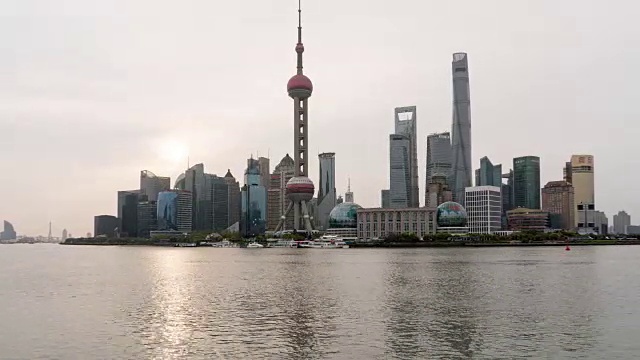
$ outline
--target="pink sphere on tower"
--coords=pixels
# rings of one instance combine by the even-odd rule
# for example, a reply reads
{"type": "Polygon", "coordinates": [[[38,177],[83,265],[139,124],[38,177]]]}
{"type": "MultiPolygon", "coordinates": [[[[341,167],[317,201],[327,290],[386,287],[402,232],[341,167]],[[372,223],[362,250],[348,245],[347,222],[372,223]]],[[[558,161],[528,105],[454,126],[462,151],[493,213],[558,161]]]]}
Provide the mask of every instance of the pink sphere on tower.
{"type": "Polygon", "coordinates": [[[310,201],[313,198],[315,190],[312,180],[305,176],[298,176],[292,178],[287,182],[286,187],[286,194],[288,199],[294,202],[310,201]]]}
{"type": "Polygon", "coordinates": [[[287,84],[287,90],[290,97],[294,98],[305,99],[310,97],[312,93],[313,89],[313,85],[310,79],[306,75],[302,74],[297,74],[290,78],[287,84]]]}

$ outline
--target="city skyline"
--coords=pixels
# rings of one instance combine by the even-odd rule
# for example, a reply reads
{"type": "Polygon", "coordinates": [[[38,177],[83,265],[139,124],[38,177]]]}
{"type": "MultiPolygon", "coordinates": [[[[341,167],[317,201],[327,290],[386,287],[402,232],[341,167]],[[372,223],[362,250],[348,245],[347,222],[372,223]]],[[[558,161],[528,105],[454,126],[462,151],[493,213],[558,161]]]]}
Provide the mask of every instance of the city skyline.
{"type": "MultiPolygon", "coordinates": [[[[69,1],[70,14],[63,9],[29,7],[29,1],[10,1],[1,7],[11,20],[3,37],[9,44],[0,62],[10,75],[0,86],[6,104],[0,110],[0,132],[7,139],[0,144],[0,168],[22,176],[2,177],[0,217],[13,223],[19,234],[47,234],[49,220],[76,235],[92,231],[94,214],[116,214],[116,191],[138,187],[140,171],[147,169],[172,181],[187,168],[188,161],[205,163],[210,172],[222,177],[229,168],[237,177],[243,173],[246,157],[270,154],[273,162],[290,152],[290,102],[282,88],[291,70],[290,46],[294,21],[289,15],[293,1],[267,5],[256,1],[218,6],[195,1],[193,7],[170,7],[161,0],[152,15],[143,18],[147,8],[131,6],[116,10],[80,1],[69,1]],[[239,24],[244,28],[231,36],[216,29],[239,24]],[[261,94],[248,103],[244,94],[250,84],[261,94]],[[29,35],[24,35],[23,24],[31,24],[29,35]],[[259,64],[248,55],[261,53],[259,64]],[[206,13],[217,13],[213,23],[206,13]],[[46,174],[47,182],[35,181],[46,174]],[[88,38],[86,28],[94,30],[88,38]]],[[[637,196],[632,173],[622,178],[611,176],[621,168],[635,170],[634,159],[621,156],[623,149],[593,140],[593,132],[613,131],[633,122],[639,111],[628,105],[633,88],[624,80],[631,78],[623,69],[635,68],[636,56],[628,51],[623,41],[640,33],[624,20],[633,11],[622,11],[580,35],[566,30],[568,14],[582,28],[605,8],[594,2],[539,3],[533,15],[524,5],[506,3],[504,10],[513,16],[499,17],[492,26],[478,26],[494,11],[482,5],[464,1],[464,12],[453,15],[450,4],[434,6],[411,1],[401,8],[389,9],[380,2],[353,2],[348,5],[329,0],[322,3],[305,2],[306,41],[315,44],[304,59],[318,90],[311,108],[314,120],[309,124],[313,137],[309,159],[310,178],[317,184],[317,152],[336,152],[337,194],[346,192],[346,173],[362,207],[380,206],[380,189],[387,189],[388,175],[388,156],[389,112],[398,104],[416,104],[421,115],[417,138],[419,184],[424,184],[426,135],[450,130],[451,112],[450,56],[454,52],[467,51],[472,71],[473,169],[484,155],[497,164],[511,164],[514,157],[530,155],[541,157],[541,184],[562,179],[562,166],[570,154],[590,153],[599,159],[594,185],[599,208],[610,217],[622,208],[632,215],[640,213],[640,206],[630,201],[637,196]],[[420,34],[446,28],[450,31],[436,39],[424,40],[420,34]],[[365,91],[356,94],[346,83],[357,82],[365,91]],[[409,45],[415,50],[411,56],[399,51],[409,45]],[[539,16],[545,16],[545,29],[539,28],[539,16]],[[459,21],[460,27],[451,30],[449,24],[459,21]],[[619,90],[609,96],[614,81],[619,90]],[[353,102],[366,103],[354,110],[353,102]],[[344,27],[354,28],[344,37],[344,27]],[[352,26],[356,12],[358,26],[352,26]],[[514,73],[521,75],[514,84],[514,73]]],[[[638,132],[633,127],[617,135],[625,151],[633,152],[638,132]]]]}

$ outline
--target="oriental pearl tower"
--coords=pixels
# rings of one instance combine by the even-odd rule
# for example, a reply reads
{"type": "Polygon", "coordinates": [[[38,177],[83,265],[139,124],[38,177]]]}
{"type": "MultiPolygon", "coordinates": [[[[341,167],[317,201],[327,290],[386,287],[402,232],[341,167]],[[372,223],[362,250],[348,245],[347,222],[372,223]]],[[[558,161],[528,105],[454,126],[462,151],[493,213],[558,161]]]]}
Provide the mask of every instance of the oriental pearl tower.
{"type": "Polygon", "coordinates": [[[315,191],[313,182],[308,177],[308,98],[312,95],[313,87],[311,80],[303,74],[303,58],[304,46],[302,42],[301,9],[299,0],[298,17],[298,41],[295,48],[297,55],[297,73],[288,81],[287,86],[288,95],[294,100],[294,158],[295,170],[294,177],[289,180],[286,186],[286,194],[290,202],[285,213],[281,218],[275,232],[282,231],[286,220],[293,208],[294,224],[294,231],[305,231],[310,235],[312,228],[309,213],[308,203],[313,197],[315,191]]]}

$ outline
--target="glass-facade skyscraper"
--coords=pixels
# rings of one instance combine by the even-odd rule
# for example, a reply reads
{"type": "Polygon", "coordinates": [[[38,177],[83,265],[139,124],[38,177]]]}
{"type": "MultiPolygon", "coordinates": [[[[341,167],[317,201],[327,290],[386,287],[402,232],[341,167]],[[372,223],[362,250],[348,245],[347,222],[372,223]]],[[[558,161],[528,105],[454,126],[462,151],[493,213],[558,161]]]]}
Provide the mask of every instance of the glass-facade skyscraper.
{"type": "Polygon", "coordinates": [[[242,233],[246,236],[253,236],[262,234],[266,231],[267,211],[267,192],[265,186],[261,185],[262,178],[260,172],[260,165],[258,161],[252,158],[248,160],[248,165],[245,174],[245,184],[242,189],[241,200],[242,215],[240,224],[242,233]]]}
{"type": "Polygon", "coordinates": [[[411,165],[410,159],[411,155],[411,142],[409,138],[403,135],[393,133],[390,137],[390,175],[389,204],[389,208],[406,208],[410,207],[411,185],[410,169],[411,165]]]}
{"type": "Polygon", "coordinates": [[[513,158],[513,171],[514,181],[513,179],[514,205],[515,208],[521,207],[531,209],[540,209],[540,158],[536,156],[524,156],[524,157],[513,158]]]}
{"type": "Polygon", "coordinates": [[[128,191],[118,191],[117,209],[118,227],[118,233],[123,237],[131,236],[132,237],[137,236],[138,232],[137,227],[137,222],[138,203],[141,197],[140,190],[130,190],[128,191]]]}
{"type": "Polygon", "coordinates": [[[189,191],[177,190],[172,190],[159,193],[157,204],[157,228],[161,231],[171,231],[190,232],[192,229],[192,195],[189,191]]]}
{"type": "MultiPolygon", "coordinates": [[[[105,236],[103,237],[112,238],[116,236],[116,231],[118,227],[118,218],[114,216],[110,215],[99,215],[94,217],[94,237],[105,236]]],[[[127,236],[135,237],[138,234],[131,234],[127,236]]]]}
{"type": "Polygon", "coordinates": [[[443,176],[447,179],[449,179],[451,175],[452,161],[452,153],[450,133],[448,132],[431,134],[427,138],[427,152],[426,169],[425,206],[428,206],[429,202],[429,186],[433,181],[433,176],[436,175],[440,177],[443,176]]]}
{"type": "Polygon", "coordinates": [[[452,177],[450,183],[452,190],[454,200],[460,203],[464,203],[465,193],[465,188],[472,185],[471,142],[470,96],[468,62],[466,53],[455,53],[453,56],[452,66],[453,88],[453,113],[452,130],[451,134],[452,138],[452,177]]]}
{"type": "Polygon", "coordinates": [[[493,165],[487,156],[480,159],[480,168],[475,171],[475,178],[476,176],[475,186],[494,186],[501,187],[502,181],[502,165],[499,164],[493,165]]]}
{"type": "Polygon", "coordinates": [[[417,152],[417,110],[416,106],[408,106],[406,107],[399,107],[395,108],[395,130],[394,135],[401,135],[405,137],[408,143],[407,171],[405,175],[408,179],[407,199],[407,203],[406,207],[419,207],[419,183],[417,152]]]}
{"type": "Polygon", "coordinates": [[[323,153],[318,155],[319,161],[319,183],[317,203],[317,213],[315,219],[317,228],[321,230],[325,230],[329,228],[328,225],[329,214],[336,205],[335,169],[335,153],[323,153]]]}

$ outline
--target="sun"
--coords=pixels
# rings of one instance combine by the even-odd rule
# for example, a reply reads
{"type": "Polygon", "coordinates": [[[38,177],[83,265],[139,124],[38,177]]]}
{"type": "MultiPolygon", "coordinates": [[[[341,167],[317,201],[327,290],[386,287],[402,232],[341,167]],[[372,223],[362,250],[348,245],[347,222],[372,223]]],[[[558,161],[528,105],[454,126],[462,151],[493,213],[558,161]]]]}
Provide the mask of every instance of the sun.
{"type": "Polygon", "coordinates": [[[186,162],[189,154],[189,149],[185,142],[173,139],[166,139],[168,140],[161,141],[158,150],[158,156],[164,161],[169,163],[174,164],[182,162],[186,162]]]}

